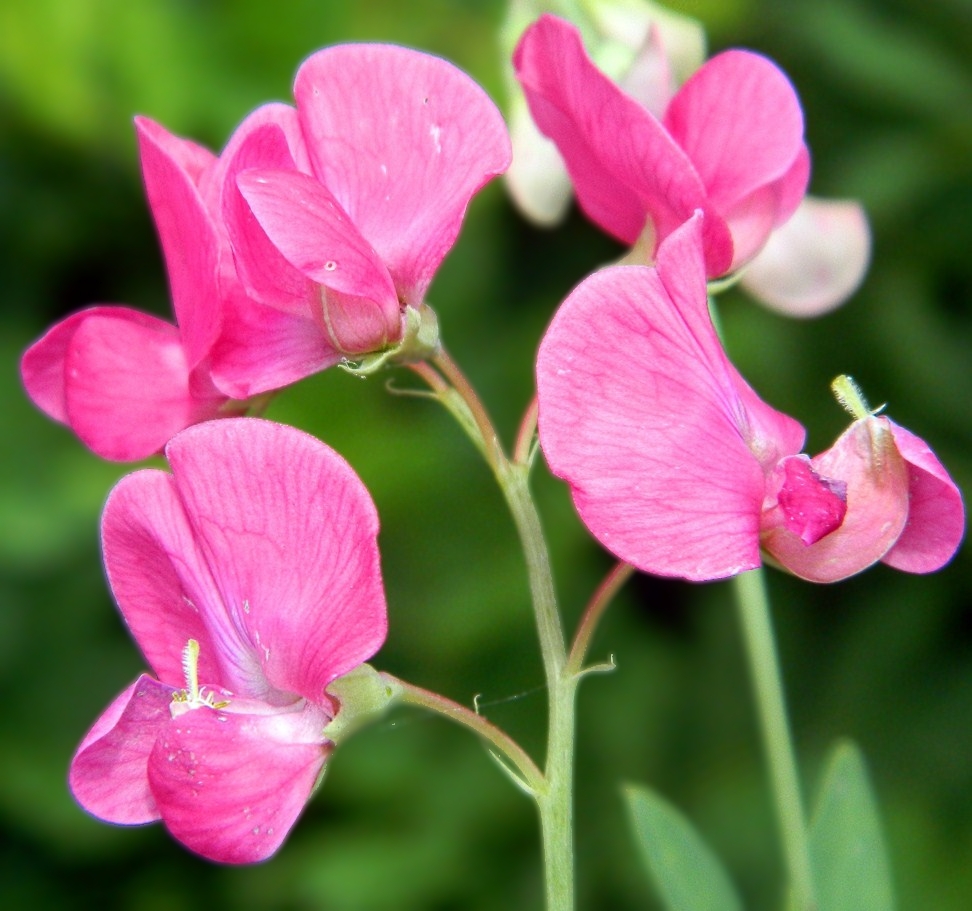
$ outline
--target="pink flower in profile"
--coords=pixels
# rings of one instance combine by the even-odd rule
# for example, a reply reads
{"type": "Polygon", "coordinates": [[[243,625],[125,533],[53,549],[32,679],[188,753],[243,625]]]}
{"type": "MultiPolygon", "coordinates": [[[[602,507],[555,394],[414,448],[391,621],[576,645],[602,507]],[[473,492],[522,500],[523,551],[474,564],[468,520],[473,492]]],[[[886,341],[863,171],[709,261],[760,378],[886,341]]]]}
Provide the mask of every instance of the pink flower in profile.
{"type": "Polygon", "coordinates": [[[609,551],[644,571],[698,581],[726,577],[760,565],[761,553],[800,577],[819,582],[837,581],[880,561],[909,572],[931,572],[953,556],[965,528],[961,494],[927,445],[907,430],[851,401],[857,419],[829,450],[812,458],[801,454],[805,431],[796,421],[765,404],[728,361],[708,315],[701,212],[660,244],[656,267],[620,266],[599,271],[580,284],[559,308],[541,344],[537,362],[540,443],[553,473],[567,481],[582,521],[609,551]]]}
{"type": "Polygon", "coordinates": [[[98,305],[73,314],[54,326],[25,352],[21,366],[23,382],[33,402],[52,418],[70,426],[88,447],[103,458],[124,461],[140,459],[160,451],[173,434],[190,425],[225,412],[229,397],[214,386],[209,369],[209,354],[221,327],[221,269],[232,268],[232,260],[203,191],[218,162],[213,154],[193,143],[176,137],[146,118],[135,119],[145,186],[166,262],[176,325],[127,307],[98,305]]]}
{"type": "Polygon", "coordinates": [[[787,220],[804,196],[809,175],[809,156],[803,137],[803,116],[797,96],[784,74],[766,58],[748,51],[730,50],[710,59],[678,90],[658,117],[610,80],[589,60],[576,27],[554,16],[544,15],[524,33],[513,60],[534,118],[541,131],[555,141],[565,161],[582,208],[596,224],[628,245],[646,241],[649,255],[698,208],[705,212],[704,243],[706,274],[711,279],[736,270],[755,256],[775,228],[787,220]]]}
{"type": "Polygon", "coordinates": [[[214,359],[214,370],[223,388],[242,398],[281,385],[347,359],[389,348],[403,341],[409,310],[420,311],[432,277],[456,238],[471,196],[510,164],[510,143],[501,114],[482,89],[456,67],[434,56],[395,46],[359,44],[332,47],[315,53],[302,64],[295,80],[296,116],[308,158],[302,161],[293,141],[277,123],[252,132],[233,152],[223,199],[224,214],[248,297],[227,323],[214,359]]]}
{"type": "Polygon", "coordinates": [[[340,708],[326,687],[376,653],[386,635],[386,609],[376,539],[379,523],[369,494],[349,466],[323,443],[295,429],[256,419],[238,418],[198,425],[173,437],[166,450],[173,473],[145,469],[124,478],[109,495],[101,527],[107,575],[123,617],[155,676],[142,675],[112,702],[83,740],[72,762],[69,785],[84,809],[107,822],[130,825],[160,820],[186,847],[214,861],[241,863],[263,860],[279,848],[320,778],[332,745],[323,730],[340,708]]]}

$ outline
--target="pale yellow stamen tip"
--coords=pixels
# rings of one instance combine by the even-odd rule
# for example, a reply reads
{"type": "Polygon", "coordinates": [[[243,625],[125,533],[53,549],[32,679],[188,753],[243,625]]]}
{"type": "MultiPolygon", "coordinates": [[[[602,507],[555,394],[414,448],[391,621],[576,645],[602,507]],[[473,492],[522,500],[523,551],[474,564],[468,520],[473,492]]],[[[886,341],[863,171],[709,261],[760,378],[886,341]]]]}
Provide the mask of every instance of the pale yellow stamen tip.
{"type": "Polygon", "coordinates": [[[879,414],[885,408],[884,404],[875,409],[871,409],[857,383],[849,375],[840,375],[832,381],[831,388],[836,398],[841,405],[856,421],[879,414]]]}

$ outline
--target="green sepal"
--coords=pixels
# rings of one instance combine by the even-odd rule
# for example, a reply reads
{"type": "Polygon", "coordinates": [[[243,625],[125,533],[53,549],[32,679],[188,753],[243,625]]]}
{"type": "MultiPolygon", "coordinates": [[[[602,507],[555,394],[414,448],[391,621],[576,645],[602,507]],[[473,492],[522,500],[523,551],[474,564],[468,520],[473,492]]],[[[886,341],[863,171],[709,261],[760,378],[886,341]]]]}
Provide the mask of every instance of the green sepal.
{"type": "Polygon", "coordinates": [[[368,376],[388,366],[397,366],[424,361],[436,354],[440,349],[438,319],[433,309],[425,303],[418,308],[407,306],[404,313],[404,326],[401,341],[393,347],[367,354],[356,359],[342,362],[339,366],[351,374],[359,376],[368,376]]]}
{"type": "Polygon", "coordinates": [[[330,684],[327,688],[327,694],[339,702],[339,711],[323,731],[326,738],[338,744],[360,728],[382,716],[401,695],[401,689],[368,664],[362,664],[330,684]]]}
{"type": "Polygon", "coordinates": [[[892,881],[877,805],[862,753],[856,745],[847,740],[836,743],[829,757],[809,829],[810,851],[818,911],[894,911],[895,904],[892,881]]]}
{"type": "Polygon", "coordinates": [[[742,911],[741,901],[721,862],[682,813],[656,793],[643,786],[626,785],[623,790],[633,830],[643,863],[666,911],[742,911]]]}

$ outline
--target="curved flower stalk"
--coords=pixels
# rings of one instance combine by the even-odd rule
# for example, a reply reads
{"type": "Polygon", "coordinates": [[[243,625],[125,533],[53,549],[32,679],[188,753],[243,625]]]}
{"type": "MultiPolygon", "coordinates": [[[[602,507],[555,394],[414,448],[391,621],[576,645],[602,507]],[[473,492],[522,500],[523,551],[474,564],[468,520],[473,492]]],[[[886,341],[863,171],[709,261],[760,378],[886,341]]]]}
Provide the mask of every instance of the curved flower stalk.
{"type": "Polygon", "coordinates": [[[222,325],[221,299],[232,276],[232,258],[214,215],[214,206],[203,194],[217,167],[217,157],[197,144],[174,136],[147,118],[135,118],[144,183],[166,263],[176,324],[121,306],[95,306],[71,315],[54,326],[25,352],[21,366],[24,385],[33,402],[52,418],[69,426],[90,449],[108,460],[133,461],[157,453],[177,431],[228,410],[245,411],[246,403],[229,404],[228,396],[213,384],[208,358],[222,325]]]}
{"type": "Polygon", "coordinates": [[[273,123],[253,132],[234,150],[223,200],[224,214],[250,301],[225,328],[213,367],[222,387],[239,396],[253,395],[331,365],[405,343],[410,312],[421,314],[431,278],[456,239],[469,200],[489,179],[505,170],[511,158],[509,140],[501,115],[482,89],[453,65],[430,55],[392,45],[334,46],[311,55],[300,67],[295,82],[296,118],[308,159],[303,163],[285,129],[273,123]]]}
{"type": "Polygon", "coordinates": [[[659,246],[656,267],[622,266],[602,270],[581,283],[558,310],[541,344],[537,364],[540,443],[553,472],[567,481],[580,516],[598,540],[615,555],[647,572],[701,581],[729,576],[760,566],[762,554],[795,574],[814,581],[837,581],[881,560],[907,572],[928,572],[943,566],[955,552],[964,531],[964,510],[958,489],[927,445],[907,430],[851,401],[856,420],[828,451],[812,458],[801,454],[805,433],[798,423],[763,402],[727,360],[707,310],[701,212],[659,246]]]}
{"type": "Polygon", "coordinates": [[[313,790],[333,745],[323,730],[342,708],[326,687],[371,657],[386,638],[386,609],[376,541],[378,522],[374,505],[360,480],[337,454],[315,439],[295,429],[252,418],[238,418],[198,425],[175,436],[166,449],[173,473],[146,469],[125,477],[110,494],[103,517],[102,534],[106,571],[120,611],[155,676],[142,675],[113,701],[81,743],[70,768],[70,785],[77,800],[89,813],[114,824],[141,824],[161,819],[173,835],[190,849],[212,860],[236,863],[264,860],[280,846],[313,790]]]}

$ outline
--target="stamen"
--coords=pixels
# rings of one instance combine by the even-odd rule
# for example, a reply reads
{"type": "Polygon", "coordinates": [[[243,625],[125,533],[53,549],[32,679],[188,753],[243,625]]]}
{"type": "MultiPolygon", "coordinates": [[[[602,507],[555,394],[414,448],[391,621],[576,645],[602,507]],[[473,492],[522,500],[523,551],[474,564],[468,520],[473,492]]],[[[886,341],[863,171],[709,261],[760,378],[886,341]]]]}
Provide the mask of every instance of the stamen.
{"type": "Polygon", "coordinates": [[[215,693],[207,691],[205,687],[200,687],[198,679],[198,660],[200,652],[200,647],[198,641],[194,639],[189,639],[182,653],[182,662],[186,686],[184,690],[173,693],[172,700],[173,704],[184,704],[185,708],[181,709],[180,713],[188,709],[204,706],[216,709],[224,708],[230,704],[228,700],[217,701],[215,693]]]}

